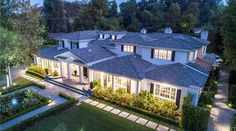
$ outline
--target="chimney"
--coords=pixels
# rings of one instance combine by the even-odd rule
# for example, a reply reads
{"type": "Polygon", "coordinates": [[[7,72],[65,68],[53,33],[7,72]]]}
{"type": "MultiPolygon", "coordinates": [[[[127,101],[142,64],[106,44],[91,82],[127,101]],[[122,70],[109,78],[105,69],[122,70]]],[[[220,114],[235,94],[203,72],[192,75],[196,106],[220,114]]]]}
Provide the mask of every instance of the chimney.
{"type": "Polygon", "coordinates": [[[144,28],[143,27],[140,31],[140,33],[146,34],[147,32],[148,31],[144,28]]]}
{"type": "Polygon", "coordinates": [[[164,31],[164,33],[171,34],[172,33],[172,29],[170,27],[166,27],[164,31]]]}
{"type": "Polygon", "coordinates": [[[204,40],[207,40],[208,38],[208,32],[206,31],[202,31],[200,35],[200,38],[204,40]]]}

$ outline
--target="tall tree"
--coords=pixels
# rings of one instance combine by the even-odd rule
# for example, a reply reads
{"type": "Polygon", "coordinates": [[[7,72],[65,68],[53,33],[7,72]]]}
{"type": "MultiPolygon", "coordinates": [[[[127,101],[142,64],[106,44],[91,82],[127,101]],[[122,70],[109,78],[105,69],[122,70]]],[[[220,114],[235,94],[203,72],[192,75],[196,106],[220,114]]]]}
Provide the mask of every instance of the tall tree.
{"type": "Polygon", "coordinates": [[[172,3],[170,6],[166,16],[166,22],[167,26],[170,26],[174,31],[178,31],[179,24],[181,13],[181,9],[178,3],[172,3]]]}
{"type": "Polygon", "coordinates": [[[65,15],[64,5],[63,0],[44,0],[44,18],[46,21],[49,33],[50,32],[66,32],[68,31],[67,26],[67,19],[65,15]]]}
{"type": "Polygon", "coordinates": [[[236,14],[236,1],[234,0],[229,0],[228,5],[228,6],[225,11],[224,14],[223,22],[222,33],[224,45],[224,56],[225,56],[227,61],[232,65],[232,67],[236,69],[236,35],[236,14]]]}
{"type": "Polygon", "coordinates": [[[108,16],[109,18],[116,17],[118,13],[117,10],[117,4],[115,0],[111,0],[113,1],[109,1],[109,7],[108,16]]]}

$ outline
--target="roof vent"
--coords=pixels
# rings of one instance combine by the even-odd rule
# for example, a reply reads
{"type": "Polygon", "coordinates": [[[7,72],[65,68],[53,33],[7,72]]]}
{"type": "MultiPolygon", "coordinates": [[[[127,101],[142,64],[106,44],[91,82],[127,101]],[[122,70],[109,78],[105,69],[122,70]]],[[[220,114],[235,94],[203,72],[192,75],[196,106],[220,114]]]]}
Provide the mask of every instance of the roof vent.
{"type": "Polygon", "coordinates": [[[206,40],[208,39],[208,31],[202,31],[200,37],[201,39],[206,40]]]}
{"type": "Polygon", "coordinates": [[[143,27],[140,31],[140,33],[146,34],[147,32],[148,31],[144,28],[143,27]]]}
{"type": "Polygon", "coordinates": [[[92,49],[88,49],[88,52],[92,52],[92,49]]]}
{"type": "Polygon", "coordinates": [[[166,27],[168,28],[165,28],[164,33],[171,34],[172,33],[172,29],[170,27],[166,27]]]}

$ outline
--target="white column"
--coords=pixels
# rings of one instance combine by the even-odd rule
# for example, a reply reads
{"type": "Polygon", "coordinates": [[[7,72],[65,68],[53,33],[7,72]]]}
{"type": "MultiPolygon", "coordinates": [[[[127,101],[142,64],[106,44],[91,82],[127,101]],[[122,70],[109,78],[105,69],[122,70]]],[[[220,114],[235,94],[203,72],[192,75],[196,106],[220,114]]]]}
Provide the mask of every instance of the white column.
{"type": "Polygon", "coordinates": [[[89,72],[89,82],[93,82],[93,71],[89,69],[88,68],[89,72]]]}
{"type": "Polygon", "coordinates": [[[72,76],[71,71],[71,67],[69,63],[67,62],[68,75],[68,79],[71,79],[71,74],[72,76]]]}
{"type": "Polygon", "coordinates": [[[114,92],[115,90],[115,79],[113,74],[112,76],[112,88],[114,92]]]}
{"type": "Polygon", "coordinates": [[[103,74],[105,73],[100,72],[100,77],[101,87],[104,87],[104,83],[103,74]]]}
{"type": "Polygon", "coordinates": [[[62,78],[63,76],[63,66],[62,68],[63,65],[61,61],[60,63],[60,73],[62,78]]]}
{"type": "Polygon", "coordinates": [[[79,75],[80,83],[83,83],[83,73],[81,72],[83,72],[82,68],[83,70],[83,67],[79,65],[79,75]]]}
{"type": "Polygon", "coordinates": [[[37,56],[34,55],[33,59],[34,57],[34,64],[37,65],[37,56]]]}
{"type": "Polygon", "coordinates": [[[44,61],[41,57],[42,68],[44,68],[44,61]]]}
{"type": "Polygon", "coordinates": [[[136,95],[138,95],[140,91],[140,82],[138,81],[136,81],[136,95]]]}
{"type": "Polygon", "coordinates": [[[49,61],[51,62],[51,70],[53,74],[54,71],[54,62],[53,61],[49,61]]]}

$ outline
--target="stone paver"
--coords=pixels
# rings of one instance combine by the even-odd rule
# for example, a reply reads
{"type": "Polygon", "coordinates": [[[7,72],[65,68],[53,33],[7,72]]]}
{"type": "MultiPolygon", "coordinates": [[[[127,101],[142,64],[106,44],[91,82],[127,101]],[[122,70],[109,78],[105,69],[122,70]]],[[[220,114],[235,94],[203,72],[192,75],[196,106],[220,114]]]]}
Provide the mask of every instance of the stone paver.
{"type": "Polygon", "coordinates": [[[168,127],[161,125],[160,124],[157,128],[158,131],[168,131],[170,129],[168,127]]]}
{"type": "Polygon", "coordinates": [[[128,113],[123,111],[118,115],[125,118],[130,114],[128,113]]]}
{"type": "Polygon", "coordinates": [[[94,102],[88,103],[94,106],[96,106],[100,103],[96,101],[92,101],[94,102]]]}
{"type": "Polygon", "coordinates": [[[90,103],[94,100],[89,99],[84,100],[85,103],[90,103]]]}
{"type": "Polygon", "coordinates": [[[108,111],[108,112],[112,110],[114,108],[110,106],[105,106],[107,107],[103,108],[103,110],[108,111]]]}
{"type": "Polygon", "coordinates": [[[96,106],[97,107],[101,109],[105,107],[106,105],[102,103],[101,103],[96,106]]]}
{"type": "Polygon", "coordinates": [[[228,98],[228,73],[222,72],[221,71],[219,82],[217,86],[218,86],[217,95],[216,93],[215,98],[212,110],[211,111],[209,123],[208,127],[208,131],[228,131],[230,130],[230,126],[233,115],[234,113],[235,115],[236,111],[232,109],[228,108],[227,104],[228,98]]]}
{"type": "Polygon", "coordinates": [[[171,129],[168,131],[177,131],[175,129],[171,129]]]}
{"type": "Polygon", "coordinates": [[[138,116],[132,114],[128,116],[127,119],[131,120],[132,121],[136,121],[138,118],[138,116]]]}
{"type": "Polygon", "coordinates": [[[118,114],[122,111],[118,109],[114,109],[110,112],[114,114],[118,114]]]}
{"type": "Polygon", "coordinates": [[[148,120],[143,118],[139,118],[136,122],[140,124],[145,125],[146,124],[148,120]]]}
{"type": "Polygon", "coordinates": [[[151,121],[147,121],[149,122],[145,125],[148,127],[154,129],[156,129],[157,125],[157,124],[151,121]]]}

